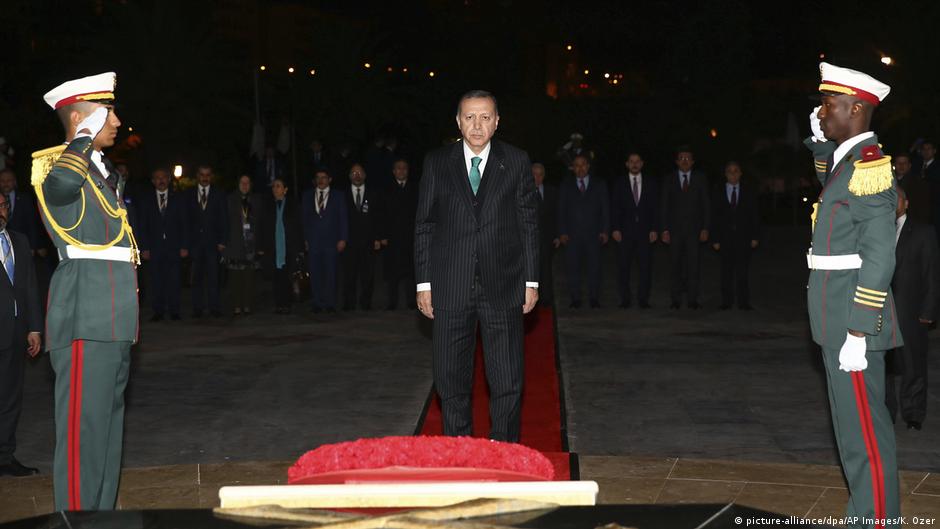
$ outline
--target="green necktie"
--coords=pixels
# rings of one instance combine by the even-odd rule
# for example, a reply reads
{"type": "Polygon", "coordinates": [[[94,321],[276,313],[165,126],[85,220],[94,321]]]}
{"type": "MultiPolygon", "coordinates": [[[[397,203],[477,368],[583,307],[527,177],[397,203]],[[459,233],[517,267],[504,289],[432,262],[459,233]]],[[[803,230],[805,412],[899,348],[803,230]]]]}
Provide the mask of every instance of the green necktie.
{"type": "Polygon", "coordinates": [[[475,196],[477,193],[480,185],[481,179],[481,174],[479,168],[482,158],[480,157],[472,157],[471,160],[471,166],[469,174],[469,178],[471,187],[475,196]]]}

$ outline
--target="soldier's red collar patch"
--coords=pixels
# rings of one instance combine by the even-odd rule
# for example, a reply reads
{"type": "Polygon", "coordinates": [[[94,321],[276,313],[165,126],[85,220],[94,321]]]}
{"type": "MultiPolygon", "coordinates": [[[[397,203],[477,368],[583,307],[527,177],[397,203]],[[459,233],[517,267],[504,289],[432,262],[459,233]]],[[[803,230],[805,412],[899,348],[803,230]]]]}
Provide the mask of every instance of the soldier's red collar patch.
{"type": "Polygon", "coordinates": [[[871,145],[863,148],[861,152],[863,162],[873,161],[880,159],[883,155],[880,149],[877,145],[871,145]]]}

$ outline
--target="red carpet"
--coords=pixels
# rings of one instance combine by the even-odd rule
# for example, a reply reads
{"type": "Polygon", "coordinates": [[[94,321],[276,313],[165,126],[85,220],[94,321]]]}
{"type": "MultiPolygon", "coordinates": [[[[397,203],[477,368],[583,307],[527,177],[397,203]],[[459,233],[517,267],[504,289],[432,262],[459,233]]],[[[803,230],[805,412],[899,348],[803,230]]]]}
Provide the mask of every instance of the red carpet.
{"type": "MultiPolygon", "coordinates": [[[[567,452],[566,434],[563,428],[563,413],[554,329],[555,325],[553,310],[548,307],[539,307],[525,319],[525,373],[522,406],[521,433],[521,444],[542,451],[554,464],[557,480],[577,479],[576,465],[571,465],[572,455],[567,452]]],[[[473,397],[473,436],[478,437],[487,437],[490,431],[488,390],[485,378],[481,341],[478,336],[476,355],[473,397]]],[[[442,435],[441,411],[439,399],[433,389],[429,404],[416,434],[423,435],[442,435]]]]}

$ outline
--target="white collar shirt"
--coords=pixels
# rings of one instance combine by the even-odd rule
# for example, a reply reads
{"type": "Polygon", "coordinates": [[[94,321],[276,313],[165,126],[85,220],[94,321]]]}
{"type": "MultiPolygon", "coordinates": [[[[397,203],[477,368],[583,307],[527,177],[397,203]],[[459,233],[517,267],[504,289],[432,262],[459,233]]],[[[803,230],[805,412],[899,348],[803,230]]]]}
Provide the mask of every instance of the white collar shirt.
{"type": "Polygon", "coordinates": [[[633,188],[636,184],[636,196],[635,198],[638,202],[642,196],[642,173],[636,174],[629,174],[629,190],[632,197],[633,193],[633,188]]]}
{"type": "Polygon", "coordinates": [[[833,157],[833,168],[845,157],[848,152],[859,143],[867,139],[874,137],[874,132],[868,131],[848,139],[839,145],[834,152],[833,157]]]}
{"type": "Polygon", "coordinates": [[[330,194],[330,186],[322,189],[318,188],[316,189],[315,204],[316,210],[318,214],[322,213],[322,210],[326,208],[329,200],[330,194]],[[321,206],[321,196],[322,198],[322,209],[321,206]]]}
{"type": "Polygon", "coordinates": [[[896,223],[896,246],[899,239],[902,230],[907,218],[907,214],[906,213],[897,218],[896,223]]]}
{"type": "Polygon", "coordinates": [[[479,154],[474,154],[464,140],[463,145],[463,150],[467,171],[467,175],[469,175],[472,165],[472,158],[477,157],[481,158],[481,162],[478,166],[479,171],[482,178],[491,148],[491,142],[487,143],[479,154]]]}

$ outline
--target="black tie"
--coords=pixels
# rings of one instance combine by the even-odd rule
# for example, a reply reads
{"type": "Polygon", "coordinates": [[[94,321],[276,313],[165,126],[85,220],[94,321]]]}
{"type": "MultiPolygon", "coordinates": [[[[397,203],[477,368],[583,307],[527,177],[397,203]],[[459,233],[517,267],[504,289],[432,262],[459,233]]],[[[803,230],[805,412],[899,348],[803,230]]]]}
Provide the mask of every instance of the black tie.
{"type": "Polygon", "coordinates": [[[356,196],[355,203],[357,210],[361,210],[361,204],[362,206],[361,197],[361,187],[360,187],[356,189],[356,196]]]}
{"type": "Polygon", "coordinates": [[[165,210],[167,202],[167,197],[165,193],[162,193],[158,196],[160,196],[159,207],[160,213],[163,214],[165,210]]]}

